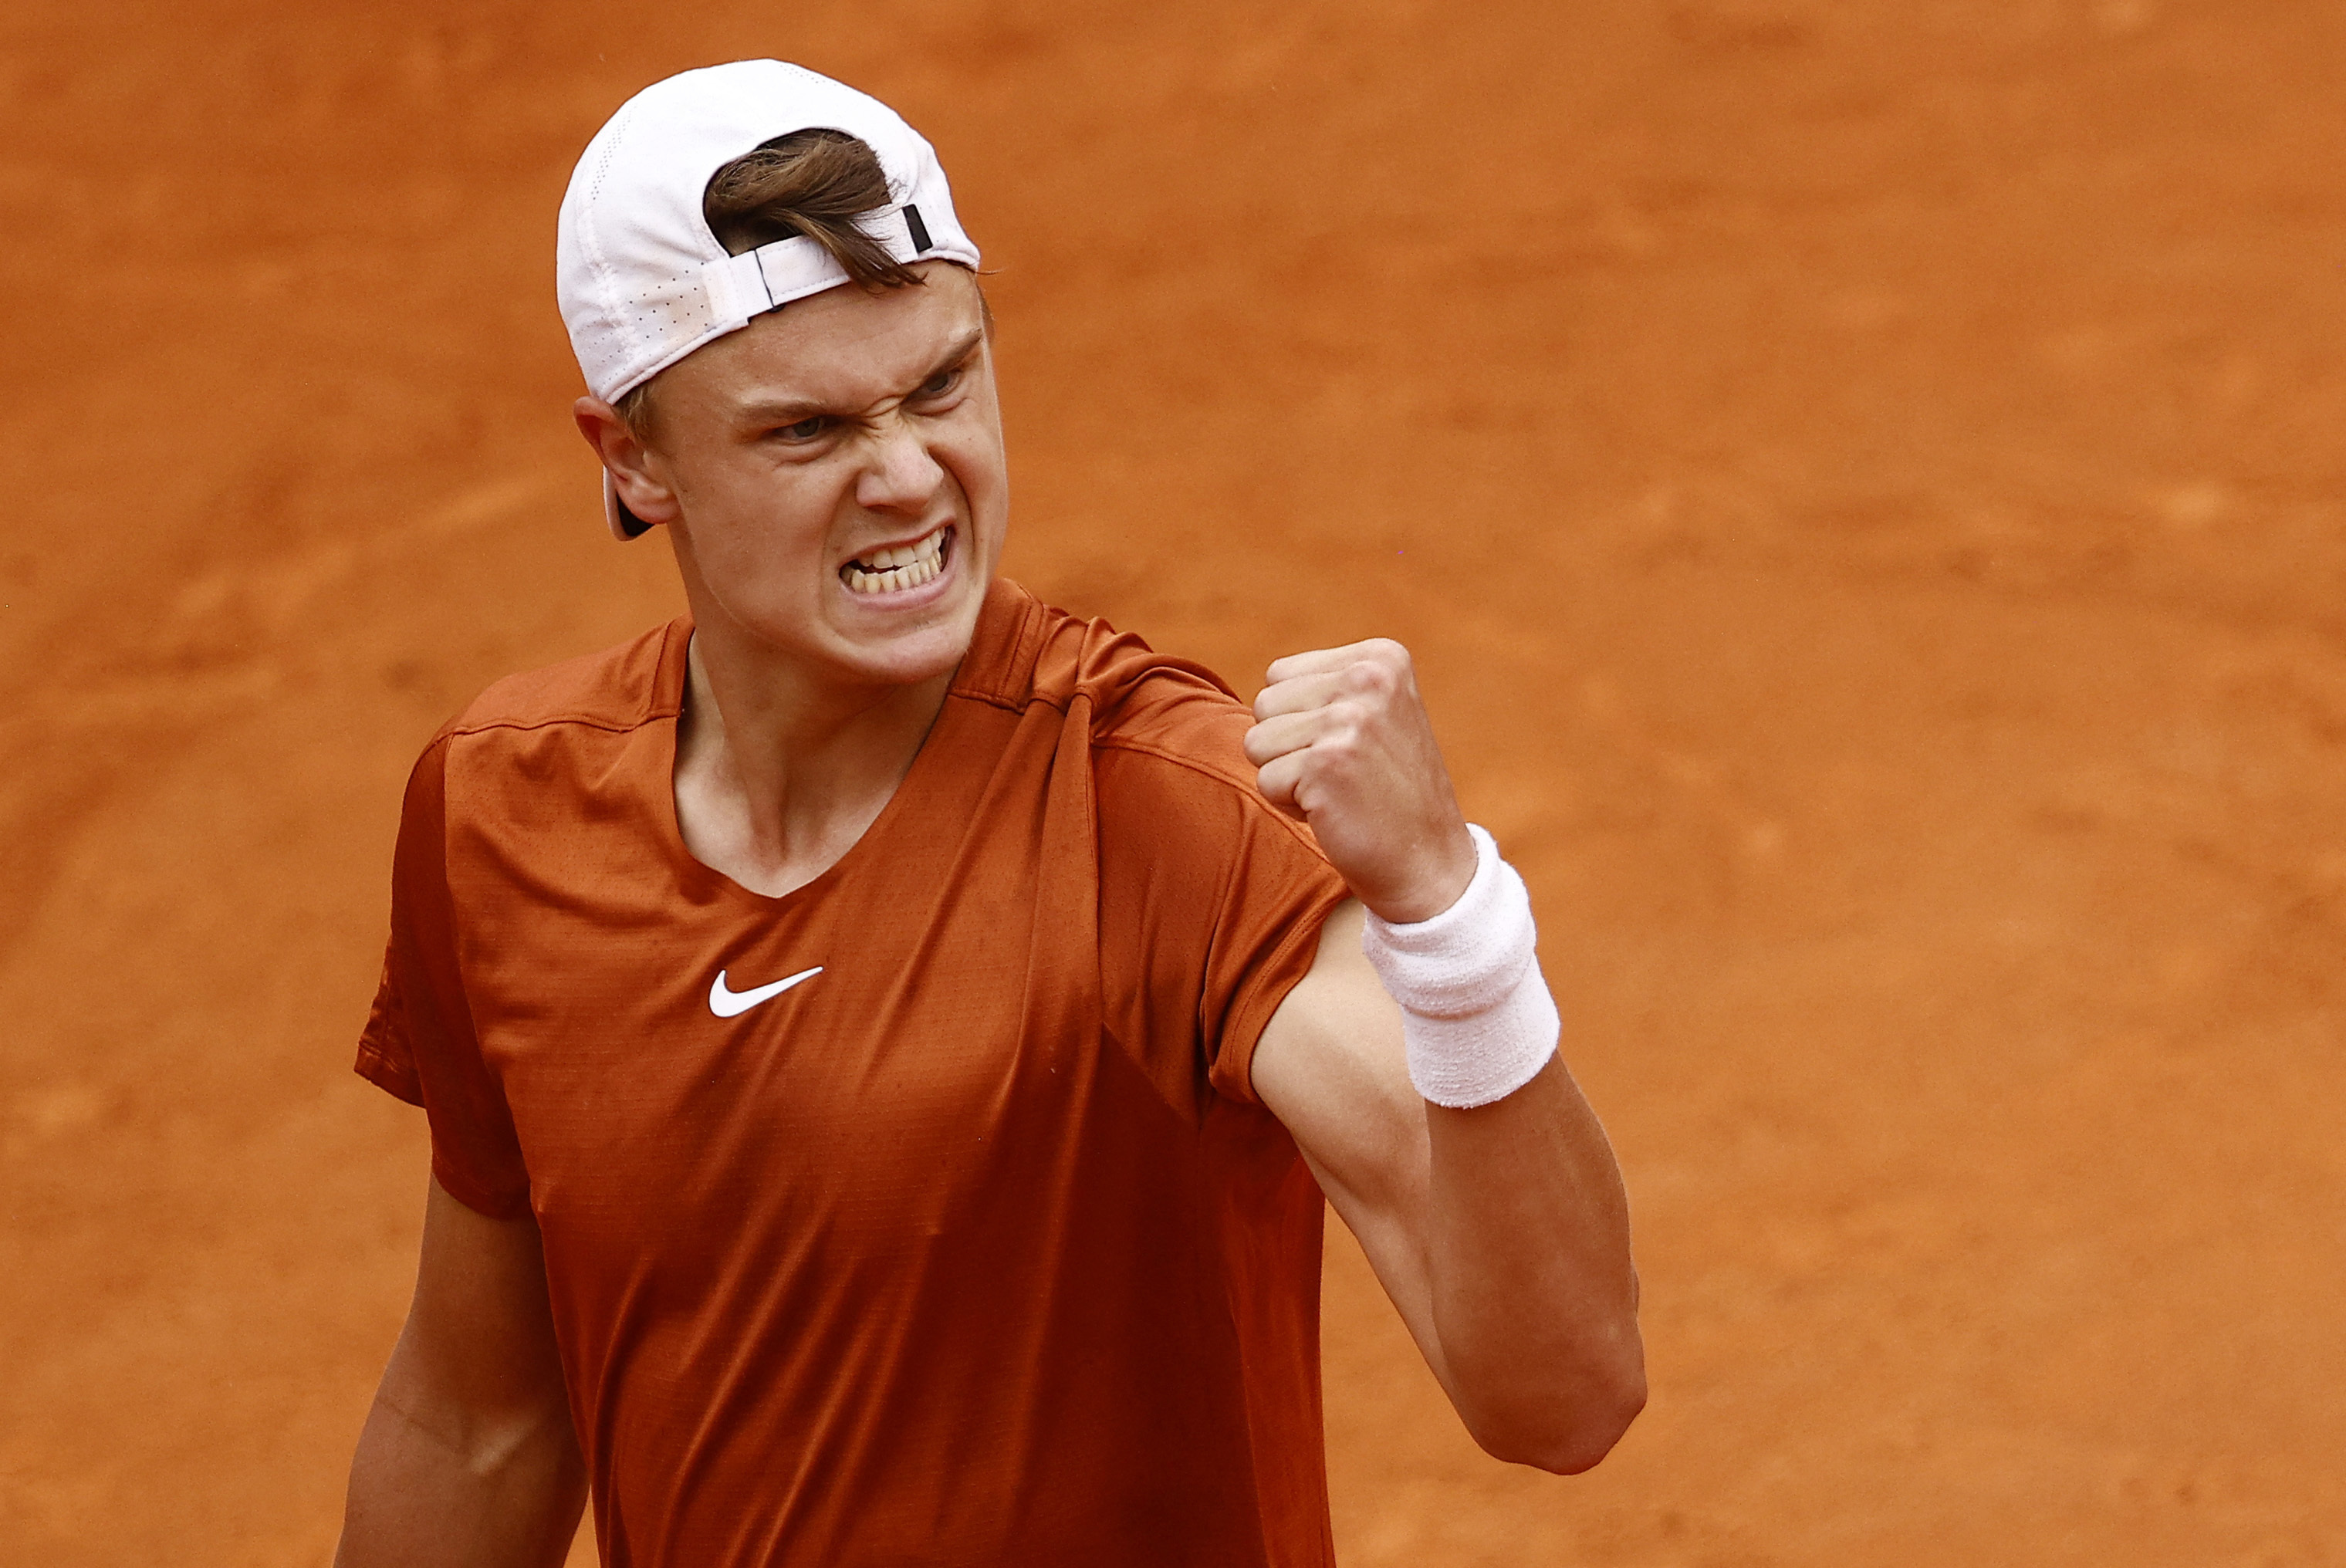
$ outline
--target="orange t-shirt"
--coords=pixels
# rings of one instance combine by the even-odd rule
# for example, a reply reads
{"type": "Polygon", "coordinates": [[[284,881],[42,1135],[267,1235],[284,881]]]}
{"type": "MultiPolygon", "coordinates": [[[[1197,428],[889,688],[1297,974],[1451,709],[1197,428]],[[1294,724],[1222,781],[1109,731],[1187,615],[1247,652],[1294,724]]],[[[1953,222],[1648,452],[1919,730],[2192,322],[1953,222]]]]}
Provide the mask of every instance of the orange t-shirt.
{"type": "Polygon", "coordinates": [[[1344,890],[1307,834],[1260,800],[1239,748],[1250,718],[1212,675],[996,583],[934,727],[897,792],[862,840],[822,877],[780,899],[755,895],[691,858],[676,827],[671,778],[690,626],[681,620],[613,650],[495,685],[430,745],[410,781],[395,862],[392,942],[358,1070],[429,1115],[436,1178],[453,1196],[491,1217],[534,1216],[542,1232],[556,1327],[607,1563],[648,1568],[883,1564],[1330,1564],[1316,1336],[1322,1198],[1290,1138],[1250,1093],[1249,1062],[1260,1028],[1313,959],[1318,929],[1344,890]]]}

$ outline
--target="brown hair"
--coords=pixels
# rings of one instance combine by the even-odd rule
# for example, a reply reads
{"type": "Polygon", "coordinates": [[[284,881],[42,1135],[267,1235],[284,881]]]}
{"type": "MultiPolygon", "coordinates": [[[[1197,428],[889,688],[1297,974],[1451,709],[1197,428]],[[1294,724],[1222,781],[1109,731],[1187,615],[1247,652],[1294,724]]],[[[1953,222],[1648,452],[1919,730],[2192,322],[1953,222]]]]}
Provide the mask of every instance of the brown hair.
{"type": "MultiPolygon", "coordinates": [[[[877,156],[867,142],[840,130],[811,127],[776,137],[719,168],[705,187],[702,213],[714,237],[734,256],[781,239],[802,236],[821,246],[856,284],[871,291],[920,285],[921,274],[897,260],[855,221],[860,216],[889,205],[892,195],[877,156]]],[[[640,439],[648,430],[651,382],[646,382],[617,399],[614,410],[640,439]]]]}
{"type": "Polygon", "coordinates": [[[879,159],[868,144],[842,130],[803,129],[770,141],[721,167],[708,181],[702,209],[710,230],[730,254],[740,254],[778,240],[803,235],[823,247],[854,282],[869,290],[918,285],[920,275],[894,258],[856,223],[857,217],[889,205],[892,196],[879,159]]]}

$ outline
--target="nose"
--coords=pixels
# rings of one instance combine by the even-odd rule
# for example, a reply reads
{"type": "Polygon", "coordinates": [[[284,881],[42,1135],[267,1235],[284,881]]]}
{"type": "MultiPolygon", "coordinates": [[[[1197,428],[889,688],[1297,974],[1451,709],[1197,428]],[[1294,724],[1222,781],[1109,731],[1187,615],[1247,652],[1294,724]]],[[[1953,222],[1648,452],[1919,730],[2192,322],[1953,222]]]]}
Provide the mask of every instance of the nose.
{"type": "Polygon", "coordinates": [[[944,482],[944,473],[913,423],[898,412],[870,436],[870,458],[857,482],[855,497],[859,505],[872,511],[891,511],[917,514],[925,511],[944,482]]]}

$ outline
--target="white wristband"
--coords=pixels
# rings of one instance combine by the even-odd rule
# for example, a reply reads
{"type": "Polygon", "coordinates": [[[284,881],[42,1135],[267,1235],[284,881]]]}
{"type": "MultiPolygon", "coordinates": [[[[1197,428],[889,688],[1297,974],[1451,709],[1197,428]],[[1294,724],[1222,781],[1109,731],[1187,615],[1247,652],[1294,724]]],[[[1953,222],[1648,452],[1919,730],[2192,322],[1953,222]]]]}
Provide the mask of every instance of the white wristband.
{"type": "Polygon", "coordinates": [[[1370,912],[1366,919],[1362,945],[1385,988],[1402,1010],[1404,1041],[1412,1082],[1426,1100],[1451,1108],[1471,1108],[1498,1100],[1531,1081],[1554,1055],[1560,1034],[1560,1017],[1535,958],[1535,929],[1526,890],[1519,875],[1500,858],[1490,834],[1470,823],[1479,861],[1473,880],[1451,908],[1423,921],[1394,925],[1370,912]]]}

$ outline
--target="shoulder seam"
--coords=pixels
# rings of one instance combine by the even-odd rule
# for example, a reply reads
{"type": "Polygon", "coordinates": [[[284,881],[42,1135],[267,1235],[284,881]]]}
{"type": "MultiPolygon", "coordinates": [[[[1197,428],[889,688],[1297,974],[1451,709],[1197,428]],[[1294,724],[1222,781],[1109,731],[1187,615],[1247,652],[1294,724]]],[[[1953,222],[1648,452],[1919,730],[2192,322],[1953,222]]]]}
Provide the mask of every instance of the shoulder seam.
{"type": "Polygon", "coordinates": [[[1148,757],[1214,780],[1239,798],[1242,803],[1261,809],[1297,840],[1310,847],[1315,855],[1321,853],[1303,825],[1298,823],[1263,799],[1249,783],[1186,755],[1127,738],[1111,736],[1093,738],[1095,750],[1119,750],[1148,757]]]}
{"type": "Polygon", "coordinates": [[[447,737],[477,735],[497,730],[525,732],[571,724],[609,734],[626,734],[678,714],[677,707],[658,701],[658,672],[667,662],[680,620],[673,619],[627,642],[536,670],[517,673],[493,683],[445,725],[441,733],[447,737]],[[581,708],[560,709],[551,712],[509,712],[475,718],[473,710],[490,705],[490,696],[501,687],[555,671],[613,659],[645,644],[652,644],[651,679],[629,710],[617,716],[607,708],[600,712],[581,708]]]}
{"type": "Polygon", "coordinates": [[[994,691],[968,688],[948,692],[949,697],[976,702],[1012,713],[1021,713],[1033,707],[1044,707],[1064,717],[1069,710],[1070,700],[1056,700],[1041,693],[1028,692],[1021,698],[994,691]]]}
{"type": "Polygon", "coordinates": [[[1243,781],[1194,758],[1145,740],[1112,733],[1096,735],[1093,738],[1094,748],[1105,750],[1122,750],[1148,756],[1214,779],[1235,789],[1243,789],[1243,781]]]}
{"type": "Polygon", "coordinates": [[[494,718],[454,725],[445,733],[451,737],[480,734],[495,730],[529,731],[559,726],[575,725],[613,734],[627,733],[670,715],[654,711],[628,722],[614,722],[586,715],[573,714],[534,718],[494,718]]]}

